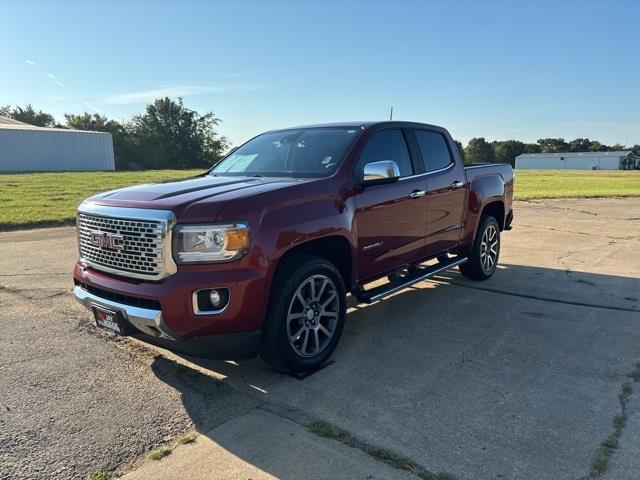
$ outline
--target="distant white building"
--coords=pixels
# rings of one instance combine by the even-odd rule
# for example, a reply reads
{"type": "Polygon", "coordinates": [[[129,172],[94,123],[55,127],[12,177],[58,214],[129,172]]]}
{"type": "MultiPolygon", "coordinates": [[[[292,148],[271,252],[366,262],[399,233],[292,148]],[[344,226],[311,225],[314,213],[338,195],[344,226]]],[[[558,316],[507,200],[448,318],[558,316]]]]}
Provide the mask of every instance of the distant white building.
{"type": "Polygon", "coordinates": [[[579,152],[522,154],[517,156],[515,165],[516,169],[568,169],[591,170],[599,170],[640,169],[640,157],[634,155],[632,151],[609,151],[607,152],[579,152]]]}
{"type": "Polygon", "coordinates": [[[110,133],[38,127],[0,116],[0,172],[59,171],[94,171],[115,170],[112,136],[110,133]]]}

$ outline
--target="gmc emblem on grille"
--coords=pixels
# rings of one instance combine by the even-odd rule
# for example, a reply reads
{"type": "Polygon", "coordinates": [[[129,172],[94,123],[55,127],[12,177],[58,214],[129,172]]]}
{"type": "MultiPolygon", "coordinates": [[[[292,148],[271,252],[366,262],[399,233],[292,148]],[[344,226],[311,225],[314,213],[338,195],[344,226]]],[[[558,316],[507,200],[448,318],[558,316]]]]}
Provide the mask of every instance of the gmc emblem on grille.
{"type": "Polygon", "coordinates": [[[96,231],[90,231],[90,240],[92,244],[98,247],[119,250],[123,250],[125,246],[124,243],[124,237],[121,235],[106,232],[96,231]]]}

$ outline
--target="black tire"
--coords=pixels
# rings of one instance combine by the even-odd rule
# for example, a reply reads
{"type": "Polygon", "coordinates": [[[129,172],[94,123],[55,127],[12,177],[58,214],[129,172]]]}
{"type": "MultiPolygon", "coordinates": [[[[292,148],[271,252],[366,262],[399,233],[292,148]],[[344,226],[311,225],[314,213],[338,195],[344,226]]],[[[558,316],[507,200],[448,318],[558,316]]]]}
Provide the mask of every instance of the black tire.
{"type": "Polygon", "coordinates": [[[500,229],[497,221],[493,216],[487,215],[481,218],[474,242],[469,253],[469,260],[459,266],[461,273],[466,277],[475,280],[485,280],[491,277],[495,271],[499,259],[500,247],[500,229]],[[495,258],[491,252],[491,249],[495,250],[495,258]],[[487,260],[487,256],[491,257],[493,261],[487,260]],[[492,238],[489,242],[485,241],[490,237],[492,238]]]}
{"type": "Polygon", "coordinates": [[[296,255],[285,259],[276,272],[259,352],[262,358],[279,370],[290,372],[303,372],[317,369],[329,359],[341,336],[346,316],[346,290],[340,273],[333,264],[321,258],[305,255],[296,255]],[[303,313],[312,310],[316,316],[312,319],[297,311],[300,307],[303,313]],[[304,330],[295,340],[290,340],[300,328],[304,330]],[[298,289],[308,304],[303,303],[297,293],[298,289]],[[321,294],[317,301],[311,293],[313,287],[316,295],[321,294]],[[335,300],[330,300],[331,292],[335,292],[335,300]],[[325,308],[321,305],[326,301],[330,302],[325,308]],[[331,336],[326,335],[323,331],[331,331],[331,336]],[[333,315],[335,309],[335,319],[324,315],[333,315]],[[313,353],[312,346],[318,351],[313,353]],[[290,320],[290,317],[300,316],[290,320]],[[330,280],[325,284],[325,279],[330,280]]]}

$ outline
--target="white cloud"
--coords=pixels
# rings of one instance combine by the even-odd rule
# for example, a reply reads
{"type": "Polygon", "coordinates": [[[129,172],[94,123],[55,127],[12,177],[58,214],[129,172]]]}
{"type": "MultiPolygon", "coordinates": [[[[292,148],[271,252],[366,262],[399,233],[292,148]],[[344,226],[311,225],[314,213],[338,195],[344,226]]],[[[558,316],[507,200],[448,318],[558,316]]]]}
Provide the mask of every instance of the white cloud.
{"type": "Polygon", "coordinates": [[[36,63],[31,60],[25,59],[24,62],[29,65],[34,66],[36,66],[36,63]]]}
{"type": "Polygon", "coordinates": [[[193,95],[212,93],[222,93],[232,91],[245,91],[260,90],[265,87],[257,85],[231,85],[225,86],[203,85],[175,85],[146,90],[117,94],[110,96],[105,99],[105,103],[116,104],[125,104],[146,103],[162,97],[181,97],[193,95]]]}
{"type": "Polygon", "coordinates": [[[56,84],[62,88],[66,88],[66,87],[54,74],[50,73],[48,73],[47,77],[53,80],[56,84]]]}

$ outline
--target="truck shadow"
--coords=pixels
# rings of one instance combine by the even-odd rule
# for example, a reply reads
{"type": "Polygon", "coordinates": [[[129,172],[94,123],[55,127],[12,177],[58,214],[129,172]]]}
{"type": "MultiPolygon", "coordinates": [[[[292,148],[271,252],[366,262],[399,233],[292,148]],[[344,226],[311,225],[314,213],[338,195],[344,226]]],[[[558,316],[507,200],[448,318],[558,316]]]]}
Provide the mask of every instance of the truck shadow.
{"type": "MultiPolygon", "coordinates": [[[[528,472],[528,477],[565,477],[562,457],[568,439],[576,439],[573,449],[587,449],[603,440],[580,419],[601,415],[608,425],[616,400],[602,399],[608,388],[617,389],[624,378],[626,366],[635,364],[640,336],[640,280],[635,278],[506,264],[487,282],[471,282],[453,270],[409,288],[384,301],[370,305],[359,305],[351,298],[345,333],[333,357],[336,363],[302,380],[273,371],[259,359],[229,362],[181,356],[158,356],[151,365],[156,377],[181,392],[182,401],[197,430],[246,463],[280,478],[299,478],[310,458],[295,457],[296,443],[291,443],[289,453],[282,442],[257,446],[218,433],[216,426],[225,422],[207,409],[208,398],[231,386],[236,394],[250,397],[248,410],[266,401],[304,409],[309,416],[328,420],[359,435],[369,434],[372,425],[388,434],[379,443],[425,464],[450,465],[449,472],[466,466],[475,478],[487,478],[488,472],[502,471],[507,478],[528,478],[514,474],[513,459],[521,456],[519,473],[528,472]],[[547,439],[549,444],[537,460],[528,455],[532,440],[518,434],[508,414],[513,410],[523,424],[535,430],[556,429],[559,421],[566,430],[562,435],[547,439]],[[529,385],[535,385],[535,394],[546,402],[523,410],[533,394],[529,385]],[[470,454],[478,443],[487,446],[482,458],[470,454]],[[429,438],[434,435],[443,440],[434,444],[429,438]],[[465,438],[454,432],[471,432],[465,438]],[[513,380],[527,377],[527,383],[513,380]],[[356,404],[357,413],[349,414],[356,404]]],[[[268,426],[253,424],[257,431],[268,426]]]]}

